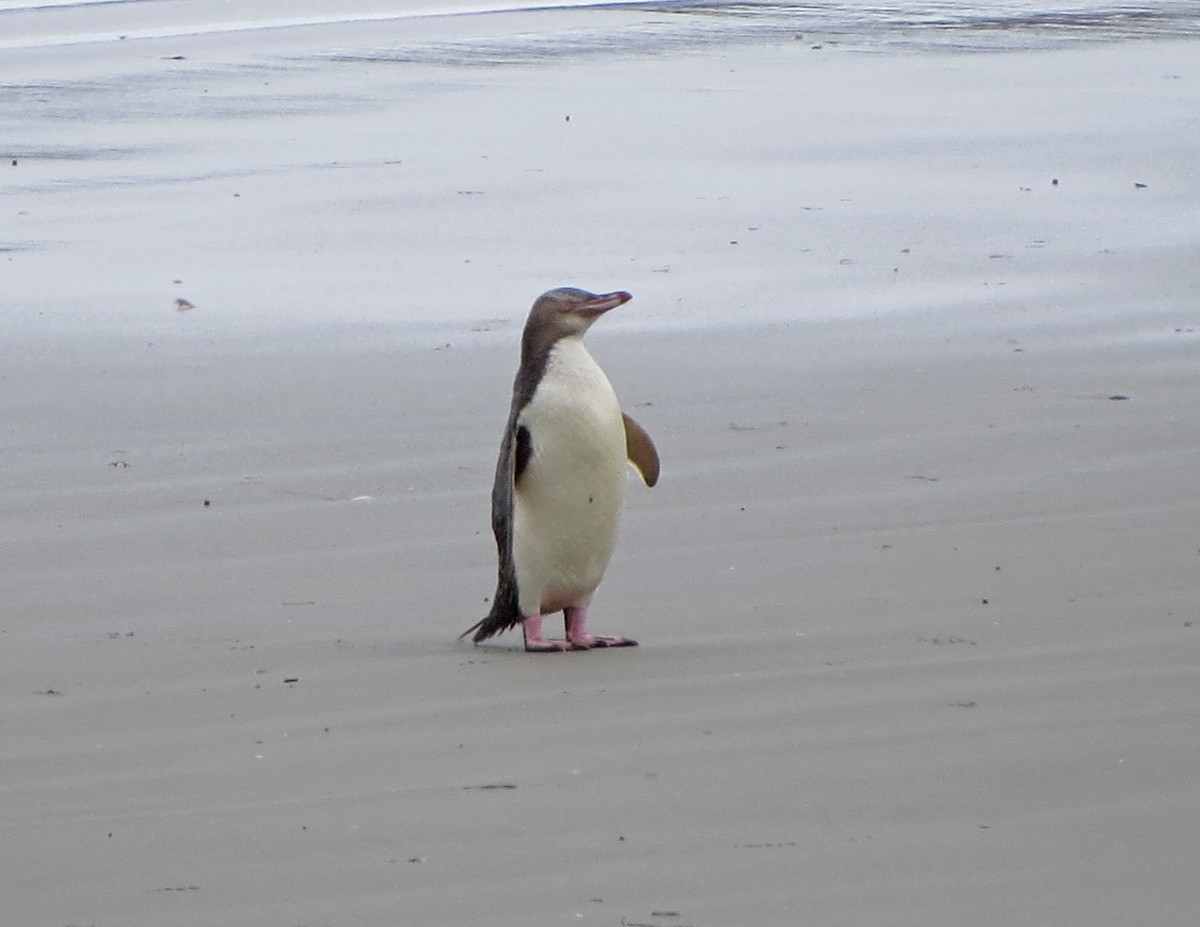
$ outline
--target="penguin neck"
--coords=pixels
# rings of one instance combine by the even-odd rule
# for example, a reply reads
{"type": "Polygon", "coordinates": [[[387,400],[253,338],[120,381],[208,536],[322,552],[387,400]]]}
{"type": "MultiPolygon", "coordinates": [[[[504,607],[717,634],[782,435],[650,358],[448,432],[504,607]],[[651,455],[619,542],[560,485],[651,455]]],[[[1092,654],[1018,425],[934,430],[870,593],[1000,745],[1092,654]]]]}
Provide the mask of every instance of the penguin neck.
{"type": "Polygon", "coordinates": [[[523,334],[521,349],[521,366],[533,369],[544,367],[546,359],[563,342],[582,344],[584,331],[547,337],[542,329],[527,330],[523,334]]]}
{"type": "Polygon", "coordinates": [[[566,335],[550,340],[531,337],[528,330],[522,344],[521,361],[514,383],[513,409],[520,409],[530,400],[545,376],[553,358],[556,366],[595,366],[595,362],[582,344],[582,333],[566,335]]]}
{"type": "Polygon", "coordinates": [[[555,390],[567,389],[567,393],[588,402],[608,402],[607,396],[613,394],[612,386],[604,372],[586,348],[582,338],[575,336],[560,338],[551,349],[547,358],[543,372],[543,382],[553,381],[555,390]]]}
{"type": "Polygon", "coordinates": [[[569,335],[558,339],[551,347],[547,354],[544,370],[552,367],[561,369],[590,368],[598,366],[585,346],[581,335],[569,335]]]}

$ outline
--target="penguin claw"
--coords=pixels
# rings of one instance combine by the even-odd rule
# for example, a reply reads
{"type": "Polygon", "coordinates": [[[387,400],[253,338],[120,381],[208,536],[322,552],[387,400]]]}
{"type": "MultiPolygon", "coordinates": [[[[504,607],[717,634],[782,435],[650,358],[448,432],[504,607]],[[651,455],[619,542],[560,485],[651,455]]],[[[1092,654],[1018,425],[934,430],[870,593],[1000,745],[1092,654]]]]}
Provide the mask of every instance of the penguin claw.
{"type": "Polygon", "coordinates": [[[592,649],[597,649],[638,646],[638,641],[622,637],[595,637],[588,641],[574,641],[551,639],[529,640],[525,642],[525,651],[532,653],[557,653],[569,651],[586,651],[592,649]]]}
{"type": "Polygon", "coordinates": [[[572,641],[572,649],[582,650],[638,646],[638,641],[626,638],[614,636],[595,636],[587,641],[572,641]]]}

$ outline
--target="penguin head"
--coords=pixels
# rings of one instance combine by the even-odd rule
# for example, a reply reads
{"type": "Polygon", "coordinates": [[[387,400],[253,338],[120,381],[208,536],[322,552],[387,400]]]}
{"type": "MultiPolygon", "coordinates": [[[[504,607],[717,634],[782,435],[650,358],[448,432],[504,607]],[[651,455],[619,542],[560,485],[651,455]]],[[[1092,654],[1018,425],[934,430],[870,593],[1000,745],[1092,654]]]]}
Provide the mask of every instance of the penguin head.
{"type": "Polygon", "coordinates": [[[528,351],[548,350],[558,339],[566,337],[581,337],[596,319],[608,311],[632,299],[631,294],[621,291],[597,295],[581,289],[569,287],[561,287],[544,292],[534,303],[525,326],[523,341],[528,351]]]}

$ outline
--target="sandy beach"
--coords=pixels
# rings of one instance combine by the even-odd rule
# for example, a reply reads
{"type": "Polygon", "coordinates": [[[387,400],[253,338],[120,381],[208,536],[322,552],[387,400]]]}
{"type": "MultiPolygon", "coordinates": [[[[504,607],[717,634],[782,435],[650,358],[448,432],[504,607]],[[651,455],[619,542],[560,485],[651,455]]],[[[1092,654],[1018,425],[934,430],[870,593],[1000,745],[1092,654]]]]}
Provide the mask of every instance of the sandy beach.
{"type": "MultiPolygon", "coordinates": [[[[122,5],[4,13],[0,240],[0,743],[0,920],[15,927],[199,927],[891,925],[1188,925],[1200,909],[1194,862],[1200,815],[1200,401],[1200,171],[1200,40],[1103,42],[981,53],[852,47],[807,34],[665,45],[661,13],[639,8],[531,10],[388,20],[386,3],[362,3],[359,20],[220,30],[171,2],[136,24],[122,5]],[[595,629],[639,638],[636,650],[528,656],[511,634],[480,648],[454,639],[485,612],[496,574],[487,498],[524,315],[536,294],[560,283],[635,294],[588,335],[589,346],[663,455],[660,486],[631,485],[617,553],[592,611],[595,629]]],[[[248,6],[267,21],[283,8],[267,0],[248,6]]],[[[321,4],[294,4],[287,15],[319,17],[321,4]]]]}

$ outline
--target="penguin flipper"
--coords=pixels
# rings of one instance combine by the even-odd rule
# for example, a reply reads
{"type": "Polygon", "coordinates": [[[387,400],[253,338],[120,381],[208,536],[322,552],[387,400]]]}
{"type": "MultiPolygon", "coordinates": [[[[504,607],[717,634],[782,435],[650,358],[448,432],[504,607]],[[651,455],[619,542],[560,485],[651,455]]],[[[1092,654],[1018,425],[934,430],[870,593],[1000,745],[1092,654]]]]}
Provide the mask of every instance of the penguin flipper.
{"type": "Polygon", "coordinates": [[[625,433],[628,459],[639,472],[648,487],[653,487],[657,483],[660,473],[660,460],[654,443],[648,434],[632,417],[622,412],[625,433]]]}
{"type": "Polygon", "coordinates": [[[512,548],[513,492],[532,453],[532,443],[528,429],[517,422],[517,414],[514,410],[507,426],[498,457],[492,494],[492,524],[498,555],[497,585],[490,613],[458,636],[459,641],[471,634],[474,643],[479,643],[514,627],[523,620],[519,608],[512,548]]]}

